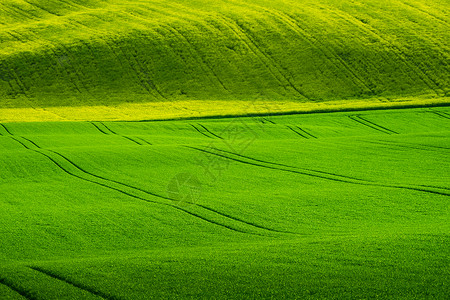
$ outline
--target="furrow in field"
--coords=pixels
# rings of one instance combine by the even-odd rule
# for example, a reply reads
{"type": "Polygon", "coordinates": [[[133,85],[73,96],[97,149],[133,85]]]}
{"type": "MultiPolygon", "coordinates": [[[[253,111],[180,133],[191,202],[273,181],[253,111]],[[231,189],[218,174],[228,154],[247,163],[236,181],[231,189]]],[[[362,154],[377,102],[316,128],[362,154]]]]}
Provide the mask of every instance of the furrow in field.
{"type": "Polygon", "coordinates": [[[241,158],[231,157],[224,154],[214,152],[203,149],[190,146],[184,146],[195,150],[214,155],[248,165],[287,172],[307,176],[328,180],[346,183],[370,186],[375,186],[389,188],[403,189],[429,193],[436,194],[444,196],[450,196],[450,193],[446,191],[439,191],[426,188],[422,186],[390,184],[385,184],[358,179],[352,179],[348,178],[338,175],[332,175],[329,173],[322,172],[319,175],[318,172],[312,171],[301,171],[288,169],[270,165],[266,163],[262,163],[255,160],[246,160],[242,155],[241,158]]]}
{"type": "Polygon", "coordinates": [[[141,141],[146,144],[151,145],[153,144],[149,142],[141,137],[133,137],[136,139],[141,141]]]}
{"type": "Polygon", "coordinates": [[[119,134],[116,132],[112,130],[107,126],[106,125],[106,124],[102,122],[97,122],[100,124],[108,131],[112,133],[114,135],[116,135],[133,142],[134,143],[140,145],[138,146],[142,146],[143,144],[137,141],[133,138],[125,135],[119,134]]]}
{"type": "Polygon", "coordinates": [[[433,111],[432,113],[442,118],[449,119],[450,119],[450,116],[445,113],[436,111],[433,111]]]}
{"type": "MultiPolygon", "coordinates": [[[[69,66],[65,64],[63,68],[56,68],[57,72],[58,72],[57,76],[63,76],[68,79],[75,91],[77,91],[80,95],[82,92],[82,84],[81,79],[78,74],[74,72],[70,72],[69,66]],[[79,79],[80,87],[76,79],[73,78],[75,75],[79,79]]],[[[53,53],[53,56],[49,57],[51,61],[59,57],[65,57],[63,56],[69,57],[68,49],[64,45],[56,44],[50,41],[47,41],[48,45],[46,48],[49,52],[53,53]],[[56,52],[55,49],[59,48],[64,50],[56,52]]],[[[40,37],[36,34],[31,31],[26,32],[33,35],[38,41],[40,37]]],[[[23,40],[30,42],[25,37],[23,40]]],[[[20,33],[15,32],[18,34],[20,33]]],[[[58,63],[61,64],[61,62],[58,63]]],[[[73,61],[73,56],[72,59],[73,61]]]]}
{"type": "MultiPolygon", "coordinates": [[[[143,144],[128,136],[120,135],[113,131],[107,126],[102,122],[97,122],[98,124],[93,123],[95,122],[90,122],[93,126],[103,134],[108,135],[110,134],[119,136],[132,142],[139,145],[143,145],[143,144]]],[[[148,142],[147,144],[149,144],[148,142]]]]}
{"type": "Polygon", "coordinates": [[[302,135],[304,134],[297,132],[299,131],[294,130],[293,127],[292,127],[288,125],[286,125],[286,127],[296,134],[306,139],[308,139],[308,138],[306,135],[302,135]]]}
{"type": "Polygon", "coordinates": [[[254,47],[262,58],[267,62],[266,66],[270,66],[276,70],[277,72],[290,87],[301,97],[311,101],[309,97],[297,87],[282,68],[277,61],[264,52],[263,48],[258,45],[253,36],[252,38],[250,31],[245,29],[243,25],[236,21],[230,18],[223,16],[222,17],[229,20],[229,24],[233,24],[238,31],[241,32],[241,36],[245,37],[254,47]]]}
{"type": "Polygon", "coordinates": [[[295,169],[300,170],[307,171],[315,173],[324,174],[338,177],[346,179],[356,180],[359,181],[371,182],[373,181],[358,178],[354,177],[347,176],[334,173],[327,172],[319,170],[315,170],[306,168],[302,168],[294,166],[284,164],[276,163],[268,161],[257,159],[251,157],[220,149],[216,148],[213,148],[214,150],[236,156],[253,161],[260,163],[264,163],[270,165],[295,169]]]}
{"type": "Polygon", "coordinates": [[[204,129],[207,132],[215,137],[219,139],[223,139],[222,137],[216,134],[209,130],[203,125],[199,123],[197,123],[197,125],[204,129]]]}
{"type": "Polygon", "coordinates": [[[423,184],[419,185],[421,187],[425,187],[434,188],[448,190],[450,191],[450,188],[440,186],[432,185],[422,185],[423,184]]]}
{"type": "Polygon", "coordinates": [[[19,89],[19,93],[23,95],[29,99],[28,90],[24,84],[22,80],[15,70],[12,70],[12,74],[14,79],[16,82],[19,89]]]}
{"type": "Polygon", "coordinates": [[[21,8],[22,7],[17,6],[12,3],[8,3],[8,7],[5,3],[3,6],[3,7],[7,7],[10,11],[14,11],[19,14],[19,15],[31,20],[38,18],[36,15],[32,14],[28,11],[21,8]]]}
{"type": "Polygon", "coordinates": [[[395,147],[412,149],[416,150],[431,151],[441,153],[445,153],[441,150],[450,150],[449,148],[432,146],[417,144],[408,144],[390,141],[378,141],[368,140],[364,142],[380,145],[385,146],[392,149],[391,147],[395,147]]]}
{"type": "Polygon", "coordinates": [[[86,77],[83,72],[83,68],[79,66],[76,62],[77,61],[75,56],[73,56],[70,50],[65,44],[61,43],[57,45],[64,51],[63,53],[68,57],[69,57],[71,63],[67,65],[66,64],[67,71],[69,74],[73,74],[75,78],[76,82],[78,82],[80,87],[87,93],[85,94],[90,94],[90,90],[86,84],[85,85],[85,80],[84,80],[86,77]],[[73,70],[70,73],[69,70],[73,70]]]}
{"type": "Polygon", "coordinates": [[[374,126],[374,127],[381,128],[381,129],[394,134],[399,134],[399,133],[393,130],[392,130],[380,125],[368,120],[367,119],[362,117],[363,116],[358,115],[357,117],[361,120],[374,126]]]}
{"type": "Polygon", "coordinates": [[[370,25],[365,23],[358,19],[354,16],[342,10],[336,9],[335,11],[341,14],[342,18],[366,31],[370,32],[383,42],[393,50],[393,54],[405,65],[422,81],[433,91],[435,92],[437,96],[443,96],[444,94],[435,80],[425,73],[420,66],[419,66],[413,61],[406,58],[407,56],[402,49],[395,45],[379,33],[379,31],[370,25]]]}
{"type": "Polygon", "coordinates": [[[160,88],[156,83],[152,77],[154,77],[154,75],[148,66],[144,65],[144,64],[141,59],[138,59],[138,52],[135,47],[131,49],[135,52],[131,54],[141,74],[143,74],[143,78],[144,82],[148,88],[149,89],[155,91],[158,97],[159,96],[162,100],[166,100],[168,99],[162,92],[160,88]]]}
{"type": "Polygon", "coordinates": [[[152,95],[157,100],[161,100],[168,99],[160,91],[153,82],[148,76],[148,69],[146,72],[145,70],[136,57],[137,56],[136,49],[134,54],[130,54],[123,50],[121,46],[116,42],[117,47],[122,53],[125,59],[140,83],[141,86],[146,90],[148,94],[152,95]]]}
{"type": "Polygon", "coordinates": [[[267,122],[275,125],[276,123],[271,120],[266,118],[261,118],[267,122]]]}
{"type": "Polygon", "coordinates": [[[107,135],[108,133],[102,129],[97,125],[93,122],[90,122],[95,128],[103,134],[107,135]]]}
{"type": "Polygon", "coordinates": [[[142,146],[143,144],[140,142],[131,137],[127,136],[120,136],[134,143],[142,146]]]}
{"type": "Polygon", "coordinates": [[[30,266],[29,268],[33,270],[41,273],[54,279],[62,281],[74,287],[75,288],[80,289],[98,297],[102,299],[113,300],[117,300],[121,298],[107,294],[96,289],[92,287],[79,283],[73,281],[63,276],[59,275],[54,272],[49,271],[39,267],[30,266]]]}
{"type": "Polygon", "coordinates": [[[209,135],[204,133],[205,132],[200,131],[200,129],[198,129],[195,125],[191,124],[190,124],[196,131],[205,136],[209,138],[213,138],[213,137],[209,135]]]}
{"type": "MultiPolygon", "coordinates": [[[[208,222],[237,232],[256,235],[260,235],[262,234],[242,230],[238,228],[209,219],[199,214],[177,206],[171,203],[176,201],[174,200],[154,193],[114,180],[108,179],[104,177],[94,174],[83,169],[61,154],[55,151],[51,150],[42,149],[35,143],[29,139],[24,137],[9,136],[10,137],[27,149],[36,152],[46,157],[67,174],[88,182],[96,184],[103,187],[117,191],[125,195],[144,201],[167,206],[184,212],[208,222]],[[123,190],[123,187],[131,189],[134,192],[138,191],[154,197],[156,197],[170,202],[168,203],[166,202],[156,201],[136,195],[131,192],[123,190]],[[30,143],[32,146],[27,146],[20,138],[30,143]],[[63,165],[68,163],[71,169],[67,169],[63,165]],[[120,187],[110,186],[114,183],[120,187]],[[62,160],[57,158],[59,156],[62,160]],[[80,171],[83,174],[79,174],[80,171]]],[[[244,225],[247,225],[255,228],[277,233],[282,232],[277,230],[266,227],[250,222],[245,221],[239,218],[228,215],[215,210],[200,206],[193,206],[202,208],[233,221],[238,221],[244,225]]]]}
{"type": "Polygon", "coordinates": [[[311,137],[317,139],[317,137],[309,132],[305,130],[298,126],[295,126],[298,130],[311,137]]]}
{"type": "Polygon", "coordinates": [[[38,300],[34,296],[30,294],[30,292],[21,288],[17,286],[12,282],[10,282],[6,279],[1,277],[1,274],[0,276],[0,284],[5,286],[17,293],[21,296],[26,299],[33,300],[38,300]]]}
{"type": "Polygon", "coordinates": [[[260,234],[244,231],[209,219],[198,214],[169,203],[160,202],[141,197],[126,191],[121,188],[111,186],[110,183],[115,183],[121,186],[125,186],[134,190],[138,190],[150,195],[173,202],[175,200],[146,191],[112,180],[107,179],[97,175],[85,171],[62,155],[54,151],[48,150],[46,151],[40,148],[36,149],[28,147],[26,144],[15,137],[10,137],[27,149],[40,154],[46,157],[65,173],[77,178],[121,193],[127,196],[147,202],[168,206],[186,213],[200,219],[212,224],[232,230],[237,232],[258,235],[260,234]],[[56,154],[62,158],[72,166],[83,173],[82,175],[77,175],[75,170],[69,170],[62,165],[64,164],[57,161],[59,160],[47,152],[49,152],[56,154]],[[101,182],[97,181],[101,178],[101,182]],[[86,174],[88,178],[85,178],[86,174]]]}
{"type": "MultiPolygon", "coordinates": [[[[325,176],[325,174],[321,175],[322,174],[314,174],[303,171],[292,170],[276,166],[272,166],[265,162],[259,160],[253,159],[249,159],[243,156],[239,155],[240,158],[232,157],[228,156],[224,153],[219,153],[210,151],[203,149],[190,146],[184,146],[184,147],[199,151],[217,156],[231,160],[241,163],[269,169],[277,170],[309,176],[324,179],[341,182],[356,183],[359,182],[350,181],[354,179],[343,178],[343,176],[329,177],[325,176]]],[[[274,165],[276,163],[271,163],[274,165]]]]}
{"type": "MultiPolygon", "coordinates": [[[[289,28],[299,36],[303,37],[306,41],[324,55],[325,58],[339,70],[342,66],[346,72],[352,77],[355,84],[364,90],[369,91],[373,93],[373,89],[370,88],[365,82],[355,71],[350,68],[346,62],[329,47],[324,43],[319,40],[312,35],[308,34],[306,30],[299,24],[299,20],[295,19],[291,16],[279,10],[272,9],[274,10],[267,9],[257,5],[252,6],[267,13],[274,17],[274,21],[279,22],[289,28]],[[339,64],[336,64],[333,59],[337,60],[339,64]]],[[[251,4],[245,3],[249,6],[251,4]]]]}
{"type": "Polygon", "coordinates": [[[365,121],[366,120],[361,118],[357,115],[353,115],[355,116],[349,116],[347,117],[354,121],[360,124],[375,130],[386,134],[393,134],[389,131],[387,131],[380,127],[376,126],[369,122],[365,121]]]}
{"type": "Polygon", "coordinates": [[[234,35],[247,46],[248,49],[255,55],[278,82],[287,90],[286,85],[291,87],[299,96],[306,100],[310,100],[304,93],[300,91],[286,75],[277,64],[275,60],[271,59],[268,55],[266,55],[263,51],[255,42],[248,32],[240,25],[235,20],[224,15],[219,15],[223,20],[221,24],[229,28],[234,35]]]}
{"type": "MultiPolygon", "coordinates": [[[[144,80],[132,62],[127,56],[125,52],[118,43],[114,41],[100,35],[100,38],[104,41],[106,45],[119,63],[122,68],[122,70],[126,71],[125,62],[131,71],[132,72],[126,72],[133,76],[138,84],[149,94],[153,96],[155,99],[159,99],[158,95],[156,95],[149,89],[144,80]],[[123,59],[118,56],[122,53],[123,59]]],[[[96,15],[94,16],[103,22],[105,21],[96,15]]],[[[91,28],[87,26],[83,24],[87,28],[91,28]]],[[[165,97],[160,96],[163,98],[165,97]]]]}
{"type": "MultiPolygon", "coordinates": [[[[229,21],[224,17],[221,18],[223,18],[223,22],[218,23],[220,21],[216,20],[217,23],[223,26],[228,28],[240,41],[246,45],[246,46],[253,54],[266,68],[270,73],[278,82],[281,86],[282,86],[287,90],[285,83],[282,82],[279,75],[275,72],[273,68],[263,57],[259,52],[258,48],[254,46],[246,35],[242,31],[238,30],[234,27],[233,23],[229,21]]],[[[223,31],[217,24],[213,24],[220,30],[223,31]]]]}
{"type": "Polygon", "coordinates": [[[59,13],[51,11],[45,7],[40,5],[41,4],[37,4],[26,0],[21,0],[27,3],[32,6],[34,6],[47,13],[54,16],[60,17],[63,16],[59,14],[59,13]]]}
{"type": "Polygon", "coordinates": [[[0,134],[3,135],[12,135],[12,134],[5,125],[4,125],[0,123],[0,134]],[[1,130],[2,131],[3,129],[4,133],[2,134],[1,130]]]}
{"type": "Polygon", "coordinates": [[[205,209],[213,212],[223,216],[234,220],[240,222],[244,223],[251,226],[265,230],[268,230],[274,232],[283,233],[296,234],[298,233],[287,231],[283,231],[270,228],[251,222],[247,221],[242,219],[219,211],[201,204],[196,204],[196,205],[205,209]]]}
{"type": "Polygon", "coordinates": [[[398,1],[398,3],[400,3],[413,9],[423,14],[431,17],[436,20],[440,21],[442,23],[447,26],[449,25],[449,22],[446,20],[433,14],[428,11],[421,9],[409,3],[402,1],[398,1]]]}
{"type": "MultiPolygon", "coordinates": [[[[195,56],[197,61],[199,61],[206,74],[209,73],[212,75],[212,78],[215,78],[219,86],[225,90],[225,91],[229,92],[228,88],[227,88],[217,74],[213,69],[206,61],[204,58],[198,51],[194,44],[179,30],[174,27],[175,26],[166,25],[167,28],[169,28],[169,31],[173,32],[179,39],[187,45],[187,49],[189,49],[194,58],[195,56]]],[[[211,75],[207,77],[211,78],[211,75]]],[[[214,83],[214,80],[211,81],[214,83]]]]}
{"type": "MultiPolygon", "coordinates": [[[[68,162],[78,169],[82,172],[99,179],[114,183],[124,187],[129,188],[136,191],[142,192],[149,195],[173,202],[176,201],[170,198],[162,196],[148,191],[125,183],[103,177],[90,172],[86,171],[74,163],[65,156],[57,152],[51,150],[47,150],[61,157],[68,162]]],[[[282,232],[280,231],[252,223],[220,212],[216,210],[200,205],[198,206],[206,209],[226,217],[254,227],[261,228],[269,231],[278,232],[282,232]]],[[[153,201],[148,200],[140,198],[142,200],[150,202],[169,206],[174,208],[179,209],[190,214],[194,216],[199,217],[206,221],[211,222],[211,220],[209,220],[196,214],[180,208],[169,203],[165,203],[153,201]]],[[[37,147],[39,147],[34,142],[33,144],[37,147]]],[[[25,139],[31,142],[29,139],[23,138],[25,139]]],[[[230,229],[232,228],[226,227],[230,229]]]]}

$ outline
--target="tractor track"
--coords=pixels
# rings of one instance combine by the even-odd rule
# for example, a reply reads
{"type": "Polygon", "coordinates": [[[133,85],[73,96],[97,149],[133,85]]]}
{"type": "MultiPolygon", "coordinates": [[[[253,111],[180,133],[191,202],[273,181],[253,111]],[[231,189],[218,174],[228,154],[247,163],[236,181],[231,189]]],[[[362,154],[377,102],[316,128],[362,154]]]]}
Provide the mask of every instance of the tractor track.
{"type": "Polygon", "coordinates": [[[359,115],[349,115],[348,118],[360,124],[375,130],[389,135],[394,134],[400,134],[397,132],[377,124],[368,120],[364,118],[359,115]]]}
{"type": "Polygon", "coordinates": [[[80,289],[89,293],[102,299],[111,300],[119,300],[120,298],[105,293],[97,290],[91,287],[87,286],[83,284],[77,283],[65,277],[58,275],[53,272],[44,269],[40,267],[30,266],[28,268],[35,271],[50,277],[57,280],[64,282],[78,289],[80,289]]]}
{"type": "Polygon", "coordinates": [[[447,113],[436,111],[432,111],[432,113],[442,118],[449,119],[450,121],[450,117],[447,113]]]}
{"type": "Polygon", "coordinates": [[[441,195],[444,196],[450,196],[450,192],[442,192],[434,190],[424,188],[423,186],[409,186],[389,184],[384,184],[361,179],[347,178],[340,175],[333,175],[330,173],[320,172],[323,174],[317,174],[316,171],[308,171],[292,170],[276,166],[272,166],[269,164],[276,164],[274,163],[270,163],[246,157],[247,160],[243,159],[245,156],[239,155],[242,158],[236,158],[199,148],[188,146],[183,146],[191,149],[198,151],[214,155],[241,163],[258,167],[303,175],[327,180],[340,182],[354,184],[369,186],[376,186],[380,187],[410,190],[441,195]]]}
{"type": "Polygon", "coordinates": [[[37,300],[39,299],[35,297],[28,291],[18,287],[14,284],[8,281],[7,279],[3,278],[0,275],[0,284],[1,284],[7,287],[20,295],[26,299],[31,300],[37,300]]]}
{"type": "MultiPolygon", "coordinates": [[[[119,134],[112,130],[102,122],[97,122],[102,125],[101,126],[99,126],[100,125],[93,123],[95,122],[90,122],[95,128],[103,134],[108,135],[116,135],[134,143],[141,146],[143,145],[145,145],[135,139],[137,139],[139,138],[134,138],[127,136],[119,134]],[[104,128],[103,129],[100,127],[102,126],[104,128]]],[[[152,145],[152,144],[140,138],[139,139],[139,140],[143,141],[145,144],[152,145]]]]}
{"type": "MultiPolygon", "coordinates": [[[[65,173],[82,180],[119,192],[127,196],[143,201],[166,206],[176,209],[210,223],[219,226],[241,233],[256,235],[262,235],[258,233],[241,230],[228,225],[211,220],[199,214],[180,207],[174,204],[157,201],[145,198],[131,193],[121,188],[120,187],[126,187],[134,191],[138,191],[148,195],[162,199],[167,201],[174,202],[175,200],[142,189],[131,185],[97,175],[89,172],[80,167],[65,156],[55,151],[47,149],[43,149],[33,141],[27,138],[9,135],[9,137],[19,143],[26,149],[40,154],[44,156],[52,162],[65,173]],[[69,170],[62,165],[54,155],[58,156],[64,161],[73,167],[76,171],[69,170]],[[36,150],[28,146],[23,141],[19,140],[22,139],[28,142],[36,148],[36,150]],[[74,172],[79,172],[86,174],[83,176],[93,177],[95,178],[86,178],[74,172]],[[119,185],[119,187],[115,187],[110,185],[112,183],[119,185]]],[[[242,224],[259,229],[263,229],[270,232],[279,233],[296,233],[290,232],[280,231],[240,219],[205,206],[201,205],[194,205],[197,207],[209,211],[233,221],[237,221],[242,224]]],[[[4,125],[1,126],[5,128],[4,125]]]]}

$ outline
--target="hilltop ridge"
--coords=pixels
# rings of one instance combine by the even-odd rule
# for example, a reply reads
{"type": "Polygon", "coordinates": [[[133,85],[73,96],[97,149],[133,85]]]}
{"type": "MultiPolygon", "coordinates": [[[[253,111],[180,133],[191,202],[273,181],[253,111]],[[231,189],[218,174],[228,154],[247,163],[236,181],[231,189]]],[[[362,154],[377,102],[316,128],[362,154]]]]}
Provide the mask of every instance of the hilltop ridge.
{"type": "Polygon", "coordinates": [[[0,109],[30,108],[79,107],[159,103],[161,108],[168,102],[181,103],[189,111],[192,102],[203,101],[206,107],[215,105],[207,102],[221,101],[232,105],[232,101],[279,102],[283,111],[289,108],[281,103],[333,103],[337,101],[391,102],[429,99],[433,102],[448,102],[450,76],[449,59],[449,29],[448,6],[446,1],[362,1],[342,2],[330,0],[310,1],[263,0],[245,1],[139,1],[135,0],[93,1],[81,0],[65,1],[7,0],[0,3],[0,109]]]}

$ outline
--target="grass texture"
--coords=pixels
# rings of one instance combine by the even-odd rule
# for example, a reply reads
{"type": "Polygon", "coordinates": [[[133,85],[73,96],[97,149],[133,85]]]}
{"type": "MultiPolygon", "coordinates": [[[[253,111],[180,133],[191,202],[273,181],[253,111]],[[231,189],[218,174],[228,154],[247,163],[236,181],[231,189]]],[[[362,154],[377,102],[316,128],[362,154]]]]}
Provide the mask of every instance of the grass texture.
{"type": "MultiPolygon", "coordinates": [[[[449,1],[383,1],[377,0],[344,2],[332,0],[309,1],[267,0],[196,1],[78,0],[52,1],[24,0],[4,0],[0,4],[0,109],[29,109],[25,111],[2,111],[1,115],[24,114],[23,120],[40,118],[46,108],[63,107],[82,107],[70,116],[47,116],[47,120],[74,119],[93,106],[107,107],[136,104],[131,114],[144,114],[140,119],[147,119],[164,109],[165,105],[192,108],[203,105],[213,110],[218,101],[229,103],[226,110],[217,114],[240,114],[240,109],[232,109],[237,101],[274,102],[290,102],[288,106],[279,106],[284,111],[295,110],[299,104],[306,103],[315,108],[322,103],[357,100],[368,106],[383,103],[389,105],[398,101],[420,102],[425,100],[448,103],[449,87],[449,1]],[[156,109],[143,113],[148,106],[138,104],[158,105],[156,109]]],[[[118,112],[110,112],[115,119],[131,119],[118,112]]],[[[179,108],[178,115],[189,116],[194,109],[189,109],[183,114],[179,108]]],[[[86,120],[95,120],[95,114],[87,112],[86,120]]],[[[5,117],[3,121],[20,121],[12,117],[5,117]]]]}
{"type": "Polygon", "coordinates": [[[449,269],[448,226],[450,109],[446,108],[413,109],[331,113],[267,117],[140,122],[63,122],[9,123],[0,125],[0,208],[2,212],[0,219],[0,299],[116,299],[183,298],[377,298],[445,298],[448,294],[449,269]]]}

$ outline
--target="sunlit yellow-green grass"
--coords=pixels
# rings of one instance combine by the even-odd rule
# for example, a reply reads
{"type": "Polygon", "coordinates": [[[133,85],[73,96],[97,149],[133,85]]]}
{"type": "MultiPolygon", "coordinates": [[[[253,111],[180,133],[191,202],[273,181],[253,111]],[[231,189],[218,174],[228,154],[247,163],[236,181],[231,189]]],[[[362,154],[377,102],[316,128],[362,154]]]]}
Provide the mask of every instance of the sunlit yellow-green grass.
{"type": "MultiPolygon", "coordinates": [[[[400,101],[422,101],[447,103],[449,80],[449,6],[447,1],[343,1],[327,0],[311,1],[263,0],[241,1],[189,1],[79,0],[69,1],[5,0],[0,5],[0,108],[28,108],[22,113],[32,119],[41,118],[43,109],[50,107],[81,107],[80,114],[89,106],[105,107],[144,103],[131,114],[143,115],[142,119],[150,119],[156,115],[164,117],[165,113],[141,109],[155,105],[161,110],[178,100],[184,109],[167,113],[167,117],[192,116],[204,102],[207,111],[221,111],[214,108],[216,101],[231,101],[225,114],[244,113],[239,109],[229,109],[239,102],[290,102],[292,107],[279,106],[286,112],[310,102],[312,111],[323,103],[354,100],[371,107],[383,102],[388,106],[400,101]]],[[[44,119],[49,120],[84,118],[54,115],[51,109],[44,119]]],[[[13,121],[9,111],[1,110],[0,119],[13,121]]],[[[117,112],[110,119],[133,119],[117,112]]],[[[90,115],[86,119],[96,119],[90,115]]]]}
{"type": "Polygon", "coordinates": [[[280,116],[143,122],[68,122],[8,123],[0,125],[0,299],[39,299],[260,298],[433,298],[444,299],[448,296],[449,262],[449,187],[450,111],[447,107],[280,116]]]}

